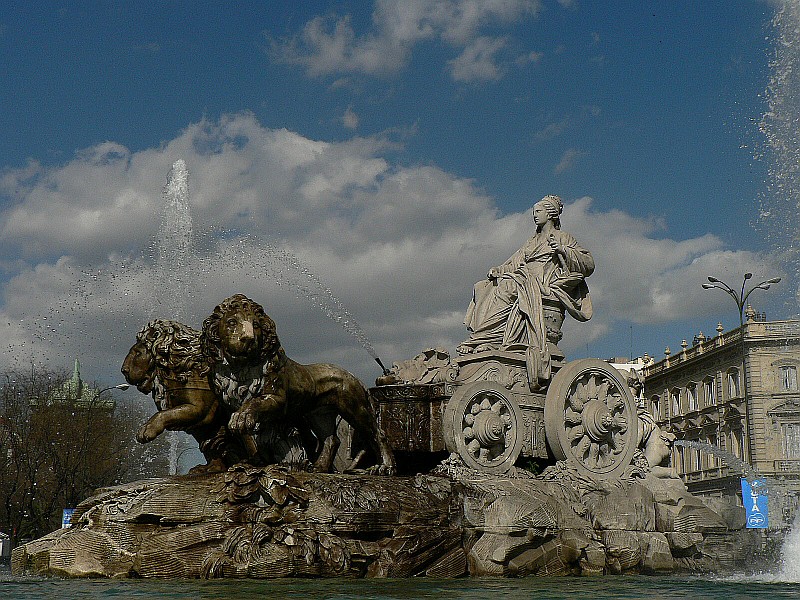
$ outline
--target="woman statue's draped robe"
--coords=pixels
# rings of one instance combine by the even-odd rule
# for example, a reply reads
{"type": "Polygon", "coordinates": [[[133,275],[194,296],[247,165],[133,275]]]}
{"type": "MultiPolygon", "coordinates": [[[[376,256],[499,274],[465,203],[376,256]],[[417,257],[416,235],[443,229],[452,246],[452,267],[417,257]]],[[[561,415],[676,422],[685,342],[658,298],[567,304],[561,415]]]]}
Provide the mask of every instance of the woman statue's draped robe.
{"type": "Polygon", "coordinates": [[[550,235],[554,236],[564,250],[564,254],[554,252],[543,233],[537,233],[500,267],[497,279],[480,281],[474,286],[473,297],[465,317],[465,324],[472,335],[458,349],[463,354],[492,349],[526,353],[530,383],[535,387],[549,381],[551,364],[542,304],[543,299],[556,301],[577,321],[586,321],[592,317],[592,305],[585,279],[594,271],[594,261],[590,253],[578,245],[573,236],[561,230],[553,230],[550,235]]]}

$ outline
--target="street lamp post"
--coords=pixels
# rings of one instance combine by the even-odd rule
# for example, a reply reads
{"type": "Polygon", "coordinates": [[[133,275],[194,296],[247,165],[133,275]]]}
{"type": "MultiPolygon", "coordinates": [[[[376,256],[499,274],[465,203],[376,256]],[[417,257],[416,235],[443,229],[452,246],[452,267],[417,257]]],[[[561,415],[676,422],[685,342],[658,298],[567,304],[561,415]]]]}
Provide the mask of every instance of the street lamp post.
{"type": "Polygon", "coordinates": [[[113,390],[115,389],[123,391],[129,389],[130,385],[126,383],[122,383],[124,384],[119,384],[101,389],[97,394],[98,397],[103,393],[107,391],[113,390]]]}
{"type": "Polygon", "coordinates": [[[761,282],[746,291],[747,283],[754,275],[748,272],[744,274],[741,288],[738,293],[724,282],[714,277],[708,276],[708,283],[702,284],[703,289],[721,289],[733,299],[738,308],[740,321],[740,332],[742,352],[742,374],[745,410],[745,423],[746,461],[751,464],[752,460],[751,430],[747,368],[747,354],[745,338],[744,319],[743,315],[747,300],[754,290],[768,290],[771,285],[782,281],[779,277],[769,279],[761,282]]]}
{"type": "Polygon", "coordinates": [[[98,391],[97,394],[92,402],[97,401],[99,404],[102,400],[101,399],[102,394],[107,391],[114,390],[119,390],[123,391],[129,389],[130,385],[126,383],[122,383],[104,388],[98,391]]]}

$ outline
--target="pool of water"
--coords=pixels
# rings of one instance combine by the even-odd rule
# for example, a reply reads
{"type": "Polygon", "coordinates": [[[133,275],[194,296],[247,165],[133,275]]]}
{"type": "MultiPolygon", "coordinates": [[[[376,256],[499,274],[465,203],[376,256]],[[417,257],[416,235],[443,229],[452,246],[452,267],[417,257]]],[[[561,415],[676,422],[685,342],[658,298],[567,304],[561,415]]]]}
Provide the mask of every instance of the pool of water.
{"type": "Polygon", "coordinates": [[[713,600],[797,598],[800,593],[800,583],[780,581],[778,577],[770,575],[716,578],[712,577],[613,576],[585,578],[466,579],[442,580],[424,578],[375,580],[332,579],[318,580],[302,579],[280,580],[71,580],[13,577],[8,570],[0,571],[0,597],[21,600],[65,598],[198,599],[208,600],[290,598],[383,600],[420,598],[492,600],[496,598],[511,599],[660,599],[694,599],[713,600]]]}

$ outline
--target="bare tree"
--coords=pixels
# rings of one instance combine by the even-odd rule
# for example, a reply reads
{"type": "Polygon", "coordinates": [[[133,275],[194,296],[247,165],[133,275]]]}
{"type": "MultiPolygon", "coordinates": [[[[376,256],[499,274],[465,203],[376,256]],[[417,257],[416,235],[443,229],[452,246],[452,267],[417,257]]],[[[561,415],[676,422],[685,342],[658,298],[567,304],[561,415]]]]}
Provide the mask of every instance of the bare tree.
{"type": "Polygon", "coordinates": [[[144,447],[135,442],[135,431],[143,419],[142,410],[123,402],[120,408],[108,391],[97,395],[96,388],[76,389],[65,372],[32,369],[28,372],[11,371],[0,375],[0,530],[11,535],[13,545],[24,539],[40,536],[60,526],[63,508],[73,507],[98,488],[166,472],[166,451],[162,446],[144,447]]]}

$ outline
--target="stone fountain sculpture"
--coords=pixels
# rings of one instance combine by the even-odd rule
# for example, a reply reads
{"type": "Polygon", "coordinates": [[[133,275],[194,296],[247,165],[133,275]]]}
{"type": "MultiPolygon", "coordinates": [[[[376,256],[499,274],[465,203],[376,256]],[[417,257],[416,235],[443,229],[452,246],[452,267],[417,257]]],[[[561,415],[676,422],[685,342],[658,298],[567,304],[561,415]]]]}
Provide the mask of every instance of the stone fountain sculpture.
{"type": "Polygon", "coordinates": [[[729,570],[750,560],[757,541],[744,526],[744,508],[691,496],[669,468],[671,434],[661,431],[642,404],[641,380],[594,358],[567,362],[557,346],[566,312],[581,321],[591,317],[592,307],[585,280],[595,268],[591,254],[560,228],[561,200],[548,195],[532,209],[536,233],[517,253],[477,285],[465,319],[471,334],[453,359],[444,349],[429,349],[414,359],[399,362],[368,391],[353,375],[333,365],[300,365],[285,356],[273,323],[259,304],[239,294],[220,302],[199,331],[171,321],[153,321],[140,332],[122,367],[126,379],[155,400],[158,411],[141,428],[137,439],[147,443],[166,429],[182,429],[194,435],[208,463],[185,475],[106,488],[77,506],[70,526],[14,550],[12,565],[14,573],[117,577],[246,577],[331,576],[366,577],[605,574],[729,570]],[[334,472],[338,417],[345,419],[374,463],[363,471],[354,468],[362,453],[348,458],[344,472],[334,472]],[[546,466],[538,476],[524,465],[546,466]]]}

